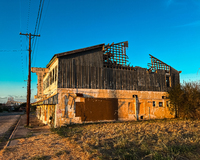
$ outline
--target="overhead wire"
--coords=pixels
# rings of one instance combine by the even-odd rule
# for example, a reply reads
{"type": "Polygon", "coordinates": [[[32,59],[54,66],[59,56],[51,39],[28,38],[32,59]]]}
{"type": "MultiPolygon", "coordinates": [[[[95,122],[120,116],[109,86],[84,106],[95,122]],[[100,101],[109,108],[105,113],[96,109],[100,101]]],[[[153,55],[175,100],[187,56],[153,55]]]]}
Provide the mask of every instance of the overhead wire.
{"type": "Polygon", "coordinates": [[[36,21],[35,29],[34,34],[36,34],[37,26],[38,26],[38,22],[40,15],[41,10],[40,12],[41,8],[42,0],[40,0],[39,9],[38,8],[38,13],[36,21]]]}
{"type": "Polygon", "coordinates": [[[29,22],[30,12],[31,0],[29,0],[28,15],[27,20],[27,24],[26,33],[28,33],[29,22]]]}
{"type": "MultiPolygon", "coordinates": [[[[24,50],[20,49],[21,50],[0,50],[0,52],[17,52],[26,51],[28,50],[24,50]]],[[[21,43],[21,40],[20,41],[21,43]]]]}
{"type": "MultiPolygon", "coordinates": [[[[41,25],[40,30],[39,28],[38,33],[41,32],[41,31],[43,27],[46,16],[47,11],[50,3],[50,0],[48,0],[47,6],[45,12],[44,13],[44,17],[42,22],[41,25]]],[[[35,50],[34,48],[35,54],[35,58],[33,60],[33,66],[35,66],[37,54],[37,50],[39,42],[36,44],[35,50]]],[[[37,38],[37,37],[36,36],[36,38],[37,38]]]]}
{"type": "MultiPolygon", "coordinates": [[[[39,33],[40,26],[41,22],[44,5],[44,1],[46,0],[40,0],[39,6],[38,13],[35,26],[34,35],[37,35],[39,33]]],[[[19,50],[21,53],[21,57],[22,69],[23,79],[25,79],[24,76],[25,78],[25,73],[23,72],[25,72],[24,68],[26,68],[27,71],[28,69],[27,70],[28,66],[28,58],[26,53],[25,58],[24,57],[23,52],[21,52],[25,50],[22,50],[22,36],[20,36],[20,44],[21,50],[19,50]],[[24,67],[25,65],[26,67],[24,67]]],[[[30,12],[31,8],[31,0],[29,0],[28,8],[27,19],[26,33],[30,32],[29,31],[30,12]]],[[[37,36],[36,36],[33,40],[31,48],[32,48],[32,55],[31,59],[33,60],[34,56],[34,52],[36,47],[37,40],[37,36]]],[[[22,4],[21,0],[20,1],[20,32],[21,30],[21,18],[22,16],[21,11],[22,6],[21,6],[22,4]]],[[[0,52],[17,52],[17,50],[0,50],[0,52]]],[[[26,50],[28,50],[29,40],[27,35],[26,40],[26,50]]],[[[48,4],[49,6],[49,1],[48,4]]]]}
{"type": "MultiPolygon", "coordinates": [[[[27,19],[27,24],[26,33],[28,33],[29,29],[29,24],[30,14],[31,4],[31,0],[29,0],[28,12],[27,19]]],[[[28,55],[27,53],[25,57],[26,65],[25,63],[26,69],[27,72],[28,70],[28,55]]],[[[26,37],[26,48],[28,51],[29,46],[28,48],[29,44],[29,40],[27,36],[26,37]]],[[[28,76],[28,71],[27,74],[28,76]]]]}
{"type": "MultiPolygon", "coordinates": [[[[22,47],[22,37],[20,34],[20,45],[21,51],[20,49],[21,56],[21,60],[22,74],[22,78],[24,81],[25,77],[24,69],[24,65],[23,60],[24,62],[23,58],[23,54],[22,50],[23,52],[22,47]]],[[[22,26],[21,22],[22,16],[21,11],[22,13],[22,9],[21,4],[22,6],[21,0],[19,1],[20,3],[19,2],[20,7],[19,5],[20,11],[20,18],[19,16],[20,22],[20,33],[21,31],[21,26],[22,26]]],[[[7,49],[7,52],[12,52],[15,50],[10,50],[8,51],[7,49]]]]}
{"type": "MultiPolygon", "coordinates": [[[[43,10],[44,6],[44,1],[46,0],[40,0],[40,2],[38,12],[38,16],[37,16],[35,28],[34,35],[38,35],[39,31],[40,24],[43,10]]],[[[32,62],[33,60],[35,49],[36,44],[37,40],[37,36],[36,36],[33,42],[32,49],[33,47],[32,54],[32,62]]]]}
{"type": "Polygon", "coordinates": [[[22,36],[20,34],[20,41],[21,53],[21,57],[22,69],[22,73],[23,81],[25,79],[24,70],[23,64],[23,60],[22,47],[22,36]]]}

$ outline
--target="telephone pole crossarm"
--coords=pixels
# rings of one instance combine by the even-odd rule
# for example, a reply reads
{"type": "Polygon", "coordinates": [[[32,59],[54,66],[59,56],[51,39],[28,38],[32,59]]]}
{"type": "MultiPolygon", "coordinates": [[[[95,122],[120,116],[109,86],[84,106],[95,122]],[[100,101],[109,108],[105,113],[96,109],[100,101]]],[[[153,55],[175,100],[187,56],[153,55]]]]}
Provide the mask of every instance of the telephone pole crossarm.
{"type": "MultiPolygon", "coordinates": [[[[27,34],[29,33],[24,34],[20,32],[20,35],[24,35],[29,36],[30,34],[31,33],[27,34]]],[[[40,37],[40,33],[39,35],[35,35],[31,34],[31,36],[36,36],[40,37]]]]}

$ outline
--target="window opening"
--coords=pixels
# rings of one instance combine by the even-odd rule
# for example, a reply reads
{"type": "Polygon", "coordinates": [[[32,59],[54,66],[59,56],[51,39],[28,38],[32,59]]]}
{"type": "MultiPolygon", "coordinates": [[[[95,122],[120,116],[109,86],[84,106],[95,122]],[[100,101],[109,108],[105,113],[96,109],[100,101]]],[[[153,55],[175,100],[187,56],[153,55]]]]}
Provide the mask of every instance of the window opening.
{"type": "Polygon", "coordinates": [[[169,76],[166,76],[166,86],[169,87],[170,87],[170,80],[169,76]]]}
{"type": "Polygon", "coordinates": [[[53,68],[52,75],[52,83],[54,83],[54,79],[55,73],[53,68]]]}
{"type": "Polygon", "coordinates": [[[163,107],[163,102],[159,102],[159,107],[163,107]]]}
{"type": "Polygon", "coordinates": [[[55,81],[57,81],[57,65],[55,68],[55,81]]]}
{"type": "Polygon", "coordinates": [[[169,101],[166,101],[166,106],[169,107],[169,101]]]}

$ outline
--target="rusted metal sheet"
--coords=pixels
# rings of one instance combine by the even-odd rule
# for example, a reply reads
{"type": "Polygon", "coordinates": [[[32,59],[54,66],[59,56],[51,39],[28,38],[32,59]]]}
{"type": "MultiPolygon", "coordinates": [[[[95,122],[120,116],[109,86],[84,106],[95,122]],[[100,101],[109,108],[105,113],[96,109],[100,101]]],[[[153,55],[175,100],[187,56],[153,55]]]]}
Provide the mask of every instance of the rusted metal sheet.
{"type": "Polygon", "coordinates": [[[85,108],[84,121],[90,121],[107,120],[117,120],[118,118],[118,99],[113,98],[109,99],[93,98],[86,98],[85,101],[85,108]]]}
{"type": "Polygon", "coordinates": [[[83,102],[76,102],[76,107],[75,114],[76,112],[75,116],[78,117],[84,117],[85,103],[83,102]]]}
{"type": "Polygon", "coordinates": [[[85,99],[85,103],[83,102],[77,102],[76,105],[76,117],[81,117],[81,120],[84,121],[91,121],[108,120],[118,120],[118,99],[114,98],[87,98],[85,99]]]}

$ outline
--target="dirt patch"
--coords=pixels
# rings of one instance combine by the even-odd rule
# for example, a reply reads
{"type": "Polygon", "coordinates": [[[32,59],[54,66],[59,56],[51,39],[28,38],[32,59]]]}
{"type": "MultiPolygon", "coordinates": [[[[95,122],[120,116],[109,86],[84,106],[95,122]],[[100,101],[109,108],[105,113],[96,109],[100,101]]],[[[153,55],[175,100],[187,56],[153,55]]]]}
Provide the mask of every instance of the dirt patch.
{"type": "Polygon", "coordinates": [[[24,138],[19,140],[18,145],[8,147],[0,152],[0,159],[4,160],[23,159],[42,159],[40,158],[47,159],[83,159],[87,159],[87,155],[81,151],[81,148],[79,148],[72,144],[65,138],[61,138],[59,135],[55,134],[44,134],[40,135],[24,139],[24,138]]]}

